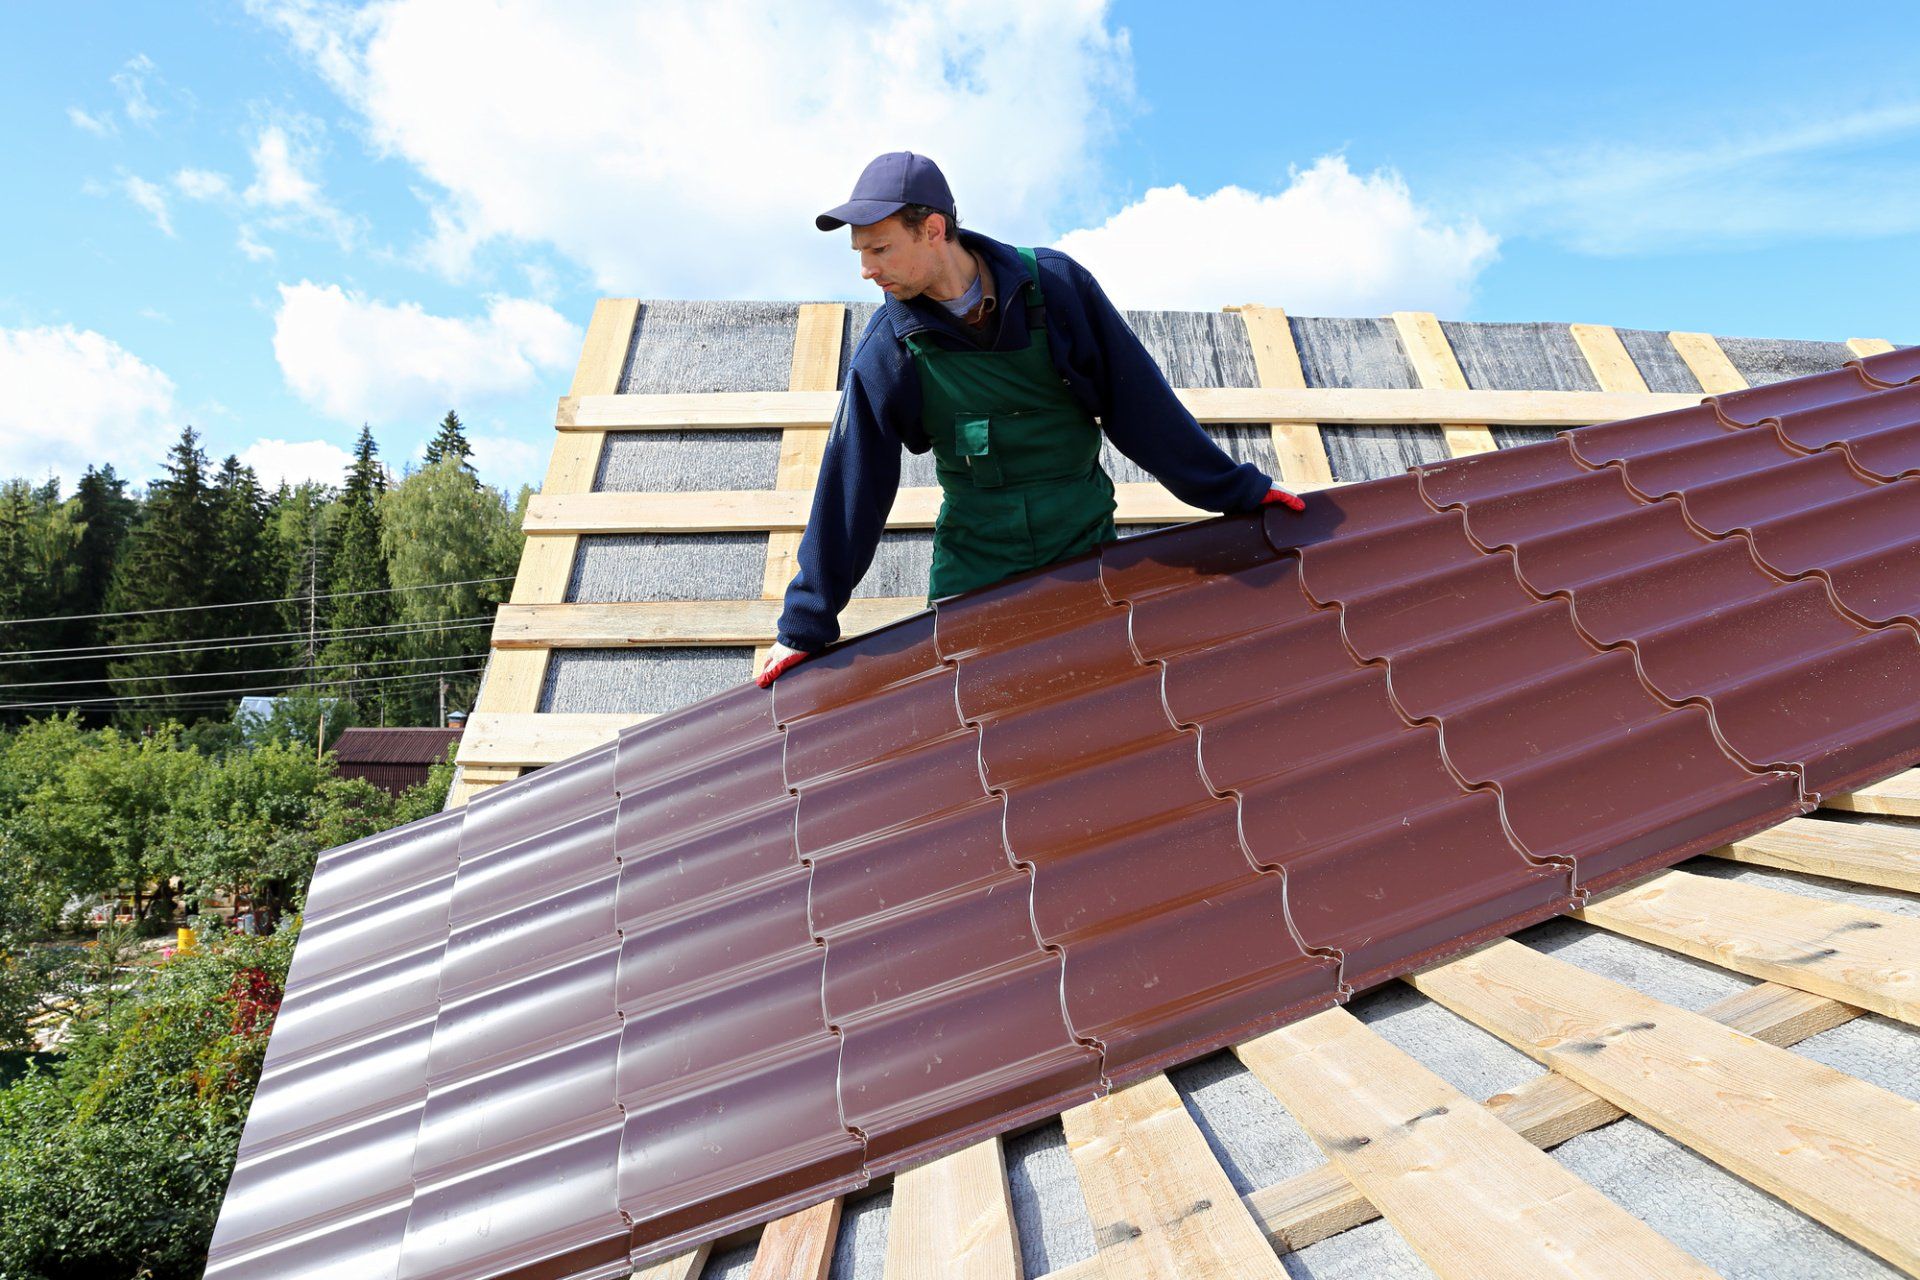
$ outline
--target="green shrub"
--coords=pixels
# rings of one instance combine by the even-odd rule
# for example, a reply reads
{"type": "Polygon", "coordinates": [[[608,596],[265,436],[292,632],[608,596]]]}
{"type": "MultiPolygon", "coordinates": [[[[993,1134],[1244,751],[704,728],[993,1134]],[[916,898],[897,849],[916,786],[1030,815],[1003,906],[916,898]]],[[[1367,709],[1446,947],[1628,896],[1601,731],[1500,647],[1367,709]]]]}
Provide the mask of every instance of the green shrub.
{"type": "Polygon", "coordinates": [[[159,1280],[200,1276],[293,949],[295,930],[290,926],[266,937],[220,936],[195,952],[173,956],[132,988],[83,1008],[72,1022],[66,1056],[53,1067],[35,1067],[0,1095],[0,1280],[61,1280],[81,1276],[112,1280],[159,1280]]]}

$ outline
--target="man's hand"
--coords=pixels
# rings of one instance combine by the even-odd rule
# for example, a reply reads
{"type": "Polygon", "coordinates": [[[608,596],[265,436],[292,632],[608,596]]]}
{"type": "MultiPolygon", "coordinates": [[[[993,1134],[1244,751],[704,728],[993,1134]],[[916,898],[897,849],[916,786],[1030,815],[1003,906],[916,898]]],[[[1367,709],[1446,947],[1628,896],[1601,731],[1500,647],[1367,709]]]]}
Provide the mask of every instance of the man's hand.
{"type": "Polygon", "coordinates": [[[808,657],[808,653],[790,648],[776,641],[771,647],[755,678],[759,687],[767,688],[785,671],[808,657]]]}
{"type": "Polygon", "coordinates": [[[1276,486],[1272,488],[1262,501],[1262,506],[1277,504],[1296,512],[1303,511],[1305,506],[1303,499],[1276,486]]]}

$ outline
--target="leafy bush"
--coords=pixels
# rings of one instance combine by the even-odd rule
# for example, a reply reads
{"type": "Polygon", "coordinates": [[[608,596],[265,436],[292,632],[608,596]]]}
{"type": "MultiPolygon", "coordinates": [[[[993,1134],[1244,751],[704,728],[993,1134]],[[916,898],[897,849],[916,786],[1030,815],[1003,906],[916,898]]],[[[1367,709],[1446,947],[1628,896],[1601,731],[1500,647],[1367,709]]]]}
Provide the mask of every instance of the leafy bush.
{"type": "Polygon", "coordinates": [[[176,955],[112,1001],[94,1000],[72,1019],[67,1056],[53,1067],[36,1067],[0,1095],[0,1279],[59,1280],[76,1276],[156,1280],[200,1275],[293,950],[295,929],[288,927],[265,937],[223,935],[195,952],[176,955]]]}

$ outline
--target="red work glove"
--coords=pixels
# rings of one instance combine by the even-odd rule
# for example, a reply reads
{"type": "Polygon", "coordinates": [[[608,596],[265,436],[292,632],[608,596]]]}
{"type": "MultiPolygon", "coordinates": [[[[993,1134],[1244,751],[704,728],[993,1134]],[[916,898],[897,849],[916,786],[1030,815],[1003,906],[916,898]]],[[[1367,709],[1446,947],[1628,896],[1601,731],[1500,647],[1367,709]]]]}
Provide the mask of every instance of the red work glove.
{"type": "Polygon", "coordinates": [[[794,650],[776,642],[770,649],[766,663],[756,678],[757,685],[762,688],[768,688],[783,673],[809,656],[807,652],[794,650]]]}
{"type": "Polygon", "coordinates": [[[1273,487],[1263,499],[1261,505],[1279,504],[1295,512],[1303,511],[1305,504],[1302,498],[1277,487],[1273,487]]]}

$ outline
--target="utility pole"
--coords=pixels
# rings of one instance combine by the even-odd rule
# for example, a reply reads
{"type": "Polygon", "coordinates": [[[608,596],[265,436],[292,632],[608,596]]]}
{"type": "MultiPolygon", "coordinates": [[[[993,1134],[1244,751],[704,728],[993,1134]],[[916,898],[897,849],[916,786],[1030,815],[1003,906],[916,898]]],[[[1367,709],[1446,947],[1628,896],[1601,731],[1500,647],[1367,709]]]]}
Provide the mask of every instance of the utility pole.
{"type": "Polygon", "coordinates": [[[435,727],[445,727],[446,719],[446,709],[445,705],[447,685],[443,675],[438,681],[438,716],[435,727]]]}

